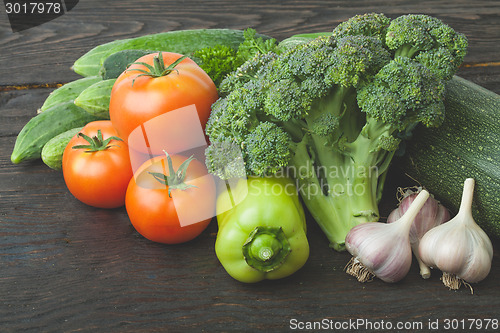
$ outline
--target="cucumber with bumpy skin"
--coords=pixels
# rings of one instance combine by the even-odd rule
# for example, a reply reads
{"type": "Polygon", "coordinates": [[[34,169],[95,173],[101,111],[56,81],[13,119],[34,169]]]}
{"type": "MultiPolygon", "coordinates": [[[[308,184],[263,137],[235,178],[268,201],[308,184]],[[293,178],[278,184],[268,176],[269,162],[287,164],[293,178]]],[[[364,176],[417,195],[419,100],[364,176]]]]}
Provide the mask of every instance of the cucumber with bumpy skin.
{"type": "Polygon", "coordinates": [[[74,103],[83,109],[90,114],[94,116],[99,117],[103,119],[109,119],[109,107],[111,91],[116,80],[117,79],[109,79],[107,80],[99,81],[86,89],[75,99],[74,103]]]}
{"type": "Polygon", "coordinates": [[[43,147],[41,152],[41,156],[42,160],[46,165],[52,169],[57,170],[62,170],[62,159],[64,151],[70,140],[76,135],[80,132],[83,127],[77,127],[64,132],[56,136],[48,141],[43,147]]]}
{"type": "Polygon", "coordinates": [[[83,78],[67,83],[56,89],[47,97],[43,104],[38,111],[39,113],[44,111],[58,104],[74,100],[82,91],[96,82],[101,81],[101,77],[97,76],[92,76],[83,78]]]}
{"type": "Polygon", "coordinates": [[[446,113],[444,123],[438,128],[430,128],[418,127],[414,130],[412,138],[407,143],[406,152],[403,158],[395,161],[395,165],[422,185],[454,213],[458,213],[462,192],[463,182],[468,178],[474,178],[476,182],[473,203],[473,215],[476,221],[490,237],[500,238],[500,136],[499,132],[500,124],[500,96],[467,80],[456,76],[447,83],[445,101],[446,113]]]}
{"type": "MultiPolygon", "coordinates": [[[[226,45],[235,49],[245,40],[243,31],[230,29],[194,29],[192,30],[179,30],[141,36],[134,38],[118,40],[100,45],[92,49],[78,59],[77,59],[72,68],[75,72],[83,76],[90,76],[99,75],[99,71],[106,58],[119,51],[130,49],[173,52],[188,55],[197,50],[207,47],[213,47],[217,45],[226,45]]],[[[257,36],[267,40],[269,37],[261,35],[257,36]]]]}
{"type": "Polygon", "coordinates": [[[18,134],[11,156],[12,163],[17,164],[23,161],[37,159],[41,158],[41,152],[44,145],[51,139],[57,135],[75,127],[83,126],[92,121],[101,119],[90,114],[81,108],[75,105],[72,100],[67,102],[58,104],[31,118],[18,134]]]}
{"type": "Polygon", "coordinates": [[[145,50],[124,50],[115,53],[111,55],[105,59],[103,64],[99,71],[99,75],[105,80],[110,79],[115,79],[131,64],[141,57],[150,53],[152,53],[155,51],[145,50]]]}

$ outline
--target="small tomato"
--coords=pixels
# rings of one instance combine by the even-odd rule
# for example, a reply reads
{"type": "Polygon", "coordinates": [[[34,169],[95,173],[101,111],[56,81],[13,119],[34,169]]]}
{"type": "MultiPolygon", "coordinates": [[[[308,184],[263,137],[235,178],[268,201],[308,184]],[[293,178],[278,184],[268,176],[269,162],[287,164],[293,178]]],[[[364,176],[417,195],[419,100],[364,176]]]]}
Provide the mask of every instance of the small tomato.
{"type": "Polygon", "coordinates": [[[88,205],[101,208],[116,208],[124,205],[127,186],[133,174],[127,145],[119,138],[110,120],[89,122],[80,132],[72,138],[66,147],[63,154],[62,169],[65,182],[70,192],[79,200],[88,205]]]}
{"type": "Polygon", "coordinates": [[[214,180],[200,161],[182,156],[165,154],[165,156],[157,156],[147,161],[137,170],[128,187],[126,195],[126,209],[130,220],[135,229],[143,236],[151,241],[168,244],[174,244],[186,242],[195,238],[206,229],[214,215],[216,190],[214,180]]]}

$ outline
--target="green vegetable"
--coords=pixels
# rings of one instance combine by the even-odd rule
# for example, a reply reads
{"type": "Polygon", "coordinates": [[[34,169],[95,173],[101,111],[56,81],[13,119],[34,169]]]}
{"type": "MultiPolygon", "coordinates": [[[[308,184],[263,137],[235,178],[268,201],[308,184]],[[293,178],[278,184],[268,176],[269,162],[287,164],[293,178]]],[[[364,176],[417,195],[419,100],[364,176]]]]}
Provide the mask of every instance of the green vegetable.
{"type": "Polygon", "coordinates": [[[73,101],[66,102],[58,104],[52,107],[30,119],[20,132],[17,137],[13,151],[11,155],[11,159],[12,163],[17,164],[23,161],[37,159],[41,157],[41,152],[44,145],[51,139],[57,135],[75,127],[83,126],[89,122],[100,118],[91,115],[79,107],[75,105],[73,101]]]}
{"type": "Polygon", "coordinates": [[[111,91],[116,80],[117,79],[108,79],[97,82],[86,89],[75,99],[74,103],[83,109],[90,114],[96,117],[103,119],[109,119],[109,107],[111,91]]]}
{"type": "Polygon", "coordinates": [[[412,140],[407,143],[406,154],[395,165],[421,184],[454,213],[458,213],[462,192],[462,183],[468,178],[474,178],[476,182],[472,211],[476,222],[492,237],[500,240],[500,198],[499,194],[500,186],[500,141],[499,134],[500,116],[500,96],[469,81],[456,76],[447,84],[445,105],[446,109],[446,117],[442,126],[438,129],[431,129],[419,127],[415,129],[412,140]]]}
{"type": "Polygon", "coordinates": [[[237,51],[230,47],[223,45],[216,45],[216,46],[199,50],[193,53],[193,59],[213,80],[216,86],[219,86],[223,78],[242,64],[237,57],[237,51]]]}
{"type": "Polygon", "coordinates": [[[449,29],[439,20],[420,15],[407,15],[391,20],[382,14],[367,14],[356,16],[336,27],[330,36],[323,36],[281,51],[262,54],[252,58],[223,80],[219,88],[221,97],[213,106],[206,128],[211,144],[206,150],[208,170],[223,179],[246,174],[260,176],[284,172],[296,179],[303,201],[328,238],[333,249],[343,250],[346,235],[355,224],[379,220],[378,205],[390,162],[402,139],[419,123],[431,127],[441,125],[444,115],[445,80],[463,59],[467,42],[464,36],[449,29]],[[453,61],[428,64],[431,54],[454,55],[453,61]],[[433,41],[432,45],[425,44],[419,51],[407,53],[400,52],[409,43],[417,50],[424,39],[433,41]],[[384,42],[389,37],[400,42],[389,45],[384,42]],[[407,27],[403,34],[401,24],[407,27]],[[399,51],[401,56],[393,57],[399,51]]]}
{"type": "MultiPolygon", "coordinates": [[[[225,29],[195,29],[191,30],[180,30],[142,36],[134,38],[118,40],[100,45],[94,48],[75,61],[72,69],[77,73],[83,76],[91,76],[98,75],[101,67],[107,57],[119,51],[131,49],[174,52],[182,54],[190,54],[195,51],[207,47],[213,47],[217,45],[225,45],[235,49],[245,40],[243,31],[239,30],[225,29]]],[[[269,37],[262,36],[264,39],[269,37]]]]}
{"type": "Polygon", "coordinates": [[[287,38],[279,42],[279,48],[283,50],[297,46],[297,45],[305,43],[310,41],[313,39],[323,36],[329,36],[333,33],[331,32],[320,32],[316,33],[313,33],[297,34],[287,38]]]}
{"type": "Polygon", "coordinates": [[[267,279],[279,279],[291,275],[303,266],[309,257],[309,246],[306,236],[306,223],[303,209],[299,201],[295,185],[290,179],[274,177],[258,178],[240,179],[236,186],[220,195],[217,200],[217,218],[219,227],[215,247],[216,255],[225,269],[232,277],[241,282],[252,283],[267,279]]]}
{"type": "Polygon", "coordinates": [[[78,134],[83,127],[77,127],[64,132],[54,137],[47,142],[43,147],[41,153],[41,157],[43,162],[49,167],[55,170],[62,170],[62,161],[63,153],[66,147],[69,142],[74,136],[78,134]]]}
{"type": "Polygon", "coordinates": [[[90,77],[82,78],[65,84],[62,86],[54,90],[47,98],[39,110],[39,112],[43,112],[51,107],[61,103],[71,101],[75,99],[82,91],[91,85],[101,80],[100,76],[92,76],[90,77]]]}
{"type": "Polygon", "coordinates": [[[123,50],[112,54],[104,60],[103,64],[99,71],[99,75],[105,80],[110,79],[115,79],[131,64],[141,57],[150,53],[152,53],[155,51],[147,50],[123,50]]]}
{"type": "Polygon", "coordinates": [[[277,50],[277,45],[276,40],[271,38],[266,39],[256,33],[255,29],[248,28],[244,32],[244,40],[236,49],[227,45],[219,45],[204,48],[194,51],[192,55],[193,60],[211,77],[217,87],[218,87],[225,76],[234,71],[246,61],[258,53],[265,53],[277,50]]]}

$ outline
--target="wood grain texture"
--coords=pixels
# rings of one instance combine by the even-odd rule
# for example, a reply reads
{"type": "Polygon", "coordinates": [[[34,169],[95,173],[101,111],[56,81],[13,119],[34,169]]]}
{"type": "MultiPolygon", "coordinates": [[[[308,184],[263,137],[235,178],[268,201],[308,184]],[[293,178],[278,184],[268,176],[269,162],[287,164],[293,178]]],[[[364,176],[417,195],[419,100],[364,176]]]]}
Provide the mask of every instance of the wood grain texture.
{"type": "MultiPolygon", "coordinates": [[[[79,331],[118,332],[170,332],[199,331],[218,332],[289,331],[290,320],[309,321],[332,320],[336,322],[365,319],[375,322],[421,322],[426,328],[429,320],[468,319],[500,318],[500,289],[497,283],[500,272],[499,242],[495,242],[495,253],[492,270],[488,278],[474,286],[474,296],[466,289],[451,291],[442,285],[437,272],[427,281],[421,280],[415,263],[406,279],[393,285],[376,280],[362,285],[342,271],[349,258],[348,253],[336,253],[329,248],[325,238],[315,223],[309,218],[308,236],[311,248],[310,259],[301,270],[289,278],[249,285],[239,283],[228,276],[215,256],[214,245],[217,229],[215,222],[198,238],[191,242],[176,246],[155,245],[137,234],[128,220],[125,209],[106,210],[87,207],[73,198],[66,188],[61,173],[49,169],[39,161],[11,165],[10,156],[17,133],[35,113],[52,88],[0,91],[0,332],[68,332],[79,331]]],[[[468,35],[471,46],[466,62],[471,65],[460,68],[459,75],[498,93],[500,89],[498,66],[475,66],[487,62],[498,63],[500,3],[492,1],[394,1],[388,4],[384,1],[151,1],[146,2],[83,0],[69,13],[49,23],[20,33],[11,33],[4,21],[0,21],[0,86],[67,82],[78,77],[68,68],[76,58],[94,46],[111,40],[176,29],[205,28],[244,28],[250,26],[279,39],[304,31],[324,31],[355,14],[371,11],[383,12],[392,17],[409,12],[422,12],[436,16],[468,35]]],[[[395,187],[409,180],[400,175],[387,184],[381,211],[385,216],[395,204],[395,187]]]]}
{"type": "Polygon", "coordinates": [[[280,40],[296,33],[305,32],[329,31],[340,22],[356,14],[375,11],[384,13],[391,18],[408,13],[423,13],[436,16],[454,28],[458,29],[469,37],[470,47],[466,62],[499,61],[495,46],[500,43],[500,24],[498,18],[499,7],[498,2],[490,1],[408,1],[302,1],[201,1],[187,0],[180,2],[154,0],[146,2],[118,1],[82,1],[71,11],[61,17],[38,27],[13,34],[7,24],[0,24],[0,65],[0,85],[13,84],[31,84],[53,82],[67,82],[79,77],[69,69],[76,58],[99,44],[113,40],[172,30],[200,28],[225,28],[242,29],[252,26],[262,33],[270,35],[280,40]]]}

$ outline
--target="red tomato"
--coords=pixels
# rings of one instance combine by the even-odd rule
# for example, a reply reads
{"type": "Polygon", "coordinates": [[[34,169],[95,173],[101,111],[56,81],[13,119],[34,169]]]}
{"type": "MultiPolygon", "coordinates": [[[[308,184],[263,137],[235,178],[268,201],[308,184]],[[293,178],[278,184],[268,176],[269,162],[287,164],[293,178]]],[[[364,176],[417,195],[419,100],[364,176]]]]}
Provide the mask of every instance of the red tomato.
{"type": "MultiPolygon", "coordinates": [[[[217,88],[211,79],[193,60],[186,58],[175,65],[174,69],[162,76],[146,75],[140,70],[151,71],[147,67],[137,63],[142,62],[155,67],[155,58],[160,60],[159,53],[153,53],[140,58],[118,77],[112,89],[109,109],[110,113],[110,118],[120,137],[127,141],[131,132],[150,119],[170,111],[195,104],[203,129],[209,117],[211,106],[218,98],[217,88]]],[[[175,63],[183,55],[170,52],[162,52],[163,66],[167,67],[175,63]]]]}
{"type": "MultiPolygon", "coordinates": [[[[216,194],[215,183],[211,175],[207,171],[203,163],[197,160],[191,160],[185,173],[184,184],[191,187],[183,189],[174,189],[170,186],[163,183],[155,175],[170,175],[167,156],[159,156],[145,162],[136,172],[128,187],[126,197],[126,209],[131,222],[135,229],[144,237],[155,242],[170,244],[182,243],[193,239],[203,232],[209,224],[215,212],[215,198],[216,194]]],[[[173,169],[178,170],[182,163],[186,161],[186,157],[178,155],[171,156],[173,169]]]]}
{"type": "Polygon", "coordinates": [[[113,139],[118,135],[109,120],[89,122],[80,132],[89,138],[98,138],[98,132],[101,132],[103,141],[110,139],[108,143],[104,142],[108,148],[94,151],[88,148],[82,148],[74,149],[75,146],[88,146],[89,142],[79,134],[72,138],[64,150],[62,163],[64,179],[69,190],[77,199],[88,205],[101,208],[116,208],[124,205],[127,186],[133,175],[129,155],[129,151],[125,142],[113,139]]]}

